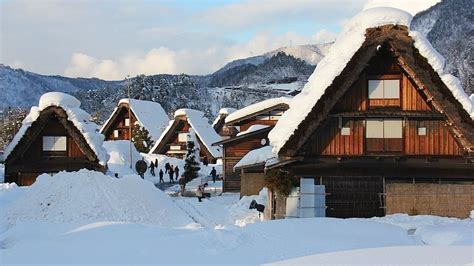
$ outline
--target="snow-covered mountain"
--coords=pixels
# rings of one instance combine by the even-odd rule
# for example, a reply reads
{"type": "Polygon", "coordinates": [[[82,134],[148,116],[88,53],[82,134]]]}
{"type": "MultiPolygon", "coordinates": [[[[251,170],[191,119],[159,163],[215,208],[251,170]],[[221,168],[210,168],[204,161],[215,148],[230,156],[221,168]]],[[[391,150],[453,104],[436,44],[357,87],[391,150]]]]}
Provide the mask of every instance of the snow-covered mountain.
{"type": "Polygon", "coordinates": [[[0,94],[0,108],[4,108],[9,106],[16,107],[28,108],[38,102],[40,96],[45,93],[51,91],[57,91],[69,93],[75,92],[79,90],[92,90],[102,88],[113,88],[119,86],[124,83],[121,81],[106,81],[94,78],[70,78],[59,76],[50,76],[42,75],[22,70],[23,69],[14,69],[6,65],[0,64],[0,94]]]}
{"type": "Polygon", "coordinates": [[[324,44],[312,44],[293,46],[286,47],[282,47],[272,51],[265,53],[261,55],[240,59],[235,60],[230,62],[216,72],[217,73],[231,69],[239,66],[248,64],[256,66],[262,64],[265,60],[270,58],[274,56],[280,52],[284,52],[286,54],[302,60],[311,65],[316,65],[327,53],[332,43],[326,43],[324,44]]]}
{"type": "Polygon", "coordinates": [[[460,78],[464,88],[468,94],[474,93],[474,18],[474,2],[471,0],[445,0],[433,6],[427,10],[419,13],[414,17],[410,27],[425,34],[435,49],[446,58],[446,66],[449,72],[460,78]]]}

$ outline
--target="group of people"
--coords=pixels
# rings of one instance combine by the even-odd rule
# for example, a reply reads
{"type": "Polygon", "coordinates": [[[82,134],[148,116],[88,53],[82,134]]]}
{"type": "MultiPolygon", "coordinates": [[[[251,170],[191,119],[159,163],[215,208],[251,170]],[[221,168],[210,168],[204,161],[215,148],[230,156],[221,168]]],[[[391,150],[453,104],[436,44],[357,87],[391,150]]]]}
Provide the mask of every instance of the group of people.
{"type": "MultiPolygon", "coordinates": [[[[165,165],[165,172],[163,172],[163,169],[160,169],[158,173],[160,179],[159,180],[160,183],[164,183],[164,175],[167,174],[169,175],[169,183],[173,183],[179,179],[179,174],[180,170],[178,166],[173,166],[168,161],[165,165]]],[[[150,168],[150,173],[152,176],[156,176],[155,172],[155,168],[158,168],[158,161],[156,158],[155,161],[150,163],[149,170],[150,168]]]]}

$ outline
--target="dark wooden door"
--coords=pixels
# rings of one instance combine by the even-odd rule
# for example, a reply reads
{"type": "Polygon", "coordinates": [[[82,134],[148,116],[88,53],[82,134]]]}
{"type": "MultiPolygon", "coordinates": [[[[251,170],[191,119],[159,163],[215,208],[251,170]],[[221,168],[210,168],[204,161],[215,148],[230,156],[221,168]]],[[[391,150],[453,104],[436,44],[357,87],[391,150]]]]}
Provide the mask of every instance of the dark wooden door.
{"type": "Polygon", "coordinates": [[[384,215],[384,211],[381,207],[380,195],[383,191],[383,181],[381,177],[322,177],[322,183],[326,188],[326,193],[330,193],[326,197],[326,203],[328,207],[326,213],[328,217],[346,218],[357,217],[365,218],[384,215]]]}

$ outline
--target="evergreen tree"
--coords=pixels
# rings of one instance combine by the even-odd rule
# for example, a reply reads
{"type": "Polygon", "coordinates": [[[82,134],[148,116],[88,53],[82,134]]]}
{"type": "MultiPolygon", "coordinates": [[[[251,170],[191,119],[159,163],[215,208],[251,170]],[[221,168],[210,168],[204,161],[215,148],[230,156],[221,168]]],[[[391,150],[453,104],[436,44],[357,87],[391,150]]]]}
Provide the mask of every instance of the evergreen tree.
{"type": "Polygon", "coordinates": [[[193,129],[190,129],[189,138],[187,142],[187,151],[185,159],[184,171],[184,175],[186,183],[197,177],[200,169],[199,156],[199,145],[196,140],[195,134],[193,129]]]}
{"type": "Polygon", "coordinates": [[[132,141],[139,152],[145,153],[149,152],[149,151],[153,145],[153,141],[149,135],[149,134],[148,130],[137,123],[132,128],[132,141]]]}

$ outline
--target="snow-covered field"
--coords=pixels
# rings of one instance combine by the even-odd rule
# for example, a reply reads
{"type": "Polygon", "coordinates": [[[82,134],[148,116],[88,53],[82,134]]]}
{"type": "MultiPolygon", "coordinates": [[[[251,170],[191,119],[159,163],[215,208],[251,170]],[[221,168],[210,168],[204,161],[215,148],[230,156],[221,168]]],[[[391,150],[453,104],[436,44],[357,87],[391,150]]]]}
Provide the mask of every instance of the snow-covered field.
{"type": "Polygon", "coordinates": [[[118,179],[95,172],[83,170],[73,173],[61,173],[53,177],[43,175],[30,188],[3,184],[0,188],[0,206],[2,213],[0,220],[0,264],[19,263],[51,264],[80,263],[119,263],[138,264],[142,263],[165,264],[183,263],[190,264],[219,264],[223,263],[242,264],[258,264],[285,261],[292,263],[369,263],[434,263],[439,256],[441,262],[465,264],[472,261],[473,241],[473,221],[431,216],[420,216],[394,215],[381,218],[363,219],[345,219],[323,218],[277,220],[261,222],[256,211],[247,209],[252,198],[264,203],[266,193],[262,192],[260,196],[239,198],[239,194],[227,193],[199,201],[192,197],[171,197],[156,188],[152,182],[131,175],[118,179]],[[440,258],[444,254],[449,260],[440,258]]]}

